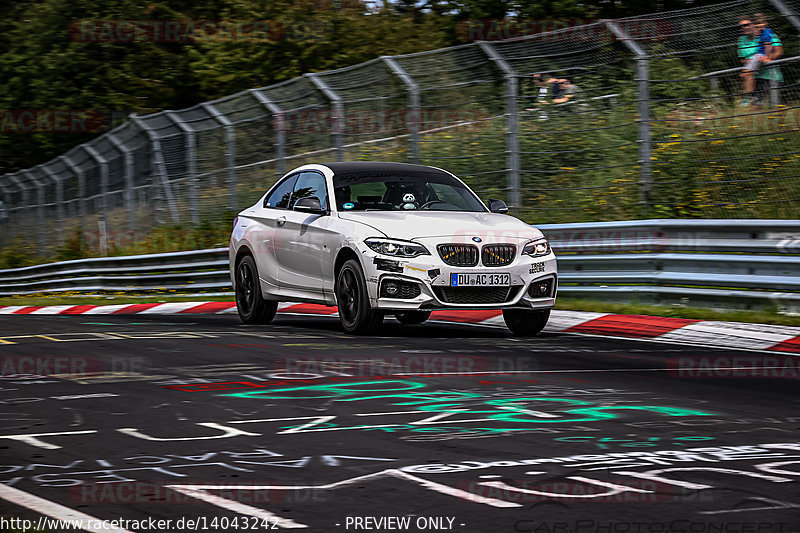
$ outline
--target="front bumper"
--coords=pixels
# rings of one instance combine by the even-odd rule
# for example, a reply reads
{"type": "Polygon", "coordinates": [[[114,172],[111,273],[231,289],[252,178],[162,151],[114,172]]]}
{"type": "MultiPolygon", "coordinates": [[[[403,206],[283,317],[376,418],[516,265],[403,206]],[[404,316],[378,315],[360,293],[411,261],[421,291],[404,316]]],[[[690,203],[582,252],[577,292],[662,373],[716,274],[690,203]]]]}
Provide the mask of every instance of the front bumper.
{"type": "Polygon", "coordinates": [[[371,305],[373,309],[389,311],[432,310],[441,309],[549,309],[554,306],[558,282],[556,258],[552,252],[545,256],[535,257],[517,255],[509,265],[495,267],[487,267],[480,265],[473,267],[454,267],[443,262],[435,251],[430,254],[409,259],[392,258],[376,253],[364,245],[360,250],[371,305]],[[510,285],[495,287],[451,287],[451,274],[502,274],[509,274],[510,285]],[[395,281],[402,289],[396,297],[387,296],[385,285],[387,281],[395,281]]]}

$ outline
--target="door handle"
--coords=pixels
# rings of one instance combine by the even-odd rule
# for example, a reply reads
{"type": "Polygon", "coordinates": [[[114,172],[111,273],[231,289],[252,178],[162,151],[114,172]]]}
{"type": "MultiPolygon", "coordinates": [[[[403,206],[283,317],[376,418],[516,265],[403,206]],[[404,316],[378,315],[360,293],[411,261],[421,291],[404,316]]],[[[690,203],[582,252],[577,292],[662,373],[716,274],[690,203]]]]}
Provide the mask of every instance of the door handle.
{"type": "Polygon", "coordinates": [[[285,216],[281,216],[276,219],[277,226],[281,227],[282,226],[286,223],[286,218],[285,216]]]}

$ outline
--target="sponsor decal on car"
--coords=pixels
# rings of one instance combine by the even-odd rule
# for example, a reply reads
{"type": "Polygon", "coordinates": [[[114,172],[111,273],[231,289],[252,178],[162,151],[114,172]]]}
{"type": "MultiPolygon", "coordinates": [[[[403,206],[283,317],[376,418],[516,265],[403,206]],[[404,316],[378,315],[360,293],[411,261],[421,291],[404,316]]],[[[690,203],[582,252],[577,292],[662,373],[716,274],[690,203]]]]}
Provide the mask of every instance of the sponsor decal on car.
{"type": "Polygon", "coordinates": [[[529,272],[531,274],[539,273],[540,272],[544,272],[546,269],[546,263],[544,262],[539,262],[531,264],[529,272]]]}

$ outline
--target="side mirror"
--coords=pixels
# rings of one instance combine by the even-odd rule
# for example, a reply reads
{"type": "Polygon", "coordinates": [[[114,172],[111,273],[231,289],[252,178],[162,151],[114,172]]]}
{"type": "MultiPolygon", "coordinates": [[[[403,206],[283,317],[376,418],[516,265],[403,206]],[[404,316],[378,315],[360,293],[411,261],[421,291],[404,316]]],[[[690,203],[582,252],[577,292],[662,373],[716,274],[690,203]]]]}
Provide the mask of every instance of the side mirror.
{"type": "Polygon", "coordinates": [[[327,211],[321,207],[320,199],[316,197],[305,197],[299,199],[294,203],[293,210],[301,212],[316,214],[325,214],[327,211]]]}
{"type": "Polygon", "coordinates": [[[495,199],[488,199],[488,206],[490,211],[494,213],[506,214],[509,210],[507,204],[503,200],[495,199]]]}

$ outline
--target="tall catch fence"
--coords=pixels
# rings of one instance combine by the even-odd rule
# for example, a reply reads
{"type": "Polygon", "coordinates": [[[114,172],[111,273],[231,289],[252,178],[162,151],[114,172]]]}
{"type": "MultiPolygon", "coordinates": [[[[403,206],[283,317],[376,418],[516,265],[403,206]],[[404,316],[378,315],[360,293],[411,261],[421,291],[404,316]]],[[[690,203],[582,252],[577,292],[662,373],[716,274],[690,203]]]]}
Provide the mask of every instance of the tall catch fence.
{"type": "Polygon", "coordinates": [[[532,224],[649,218],[797,218],[800,195],[800,0],[739,1],[624,19],[608,20],[510,40],[482,41],[422,53],[383,57],[338,70],[310,74],[267,87],[252,89],[186,109],[135,117],[99,137],[37,167],[0,176],[2,244],[21,241],[35,245],[41,255],[50,252],[81,228],[100,256],[123,248],[158,226],[209,227],[255,201],[287,170],[304,163],[344,160],[410,161],[442,167],[463,178],[483,198],[504,198],[516,214],[532,224]],[[757,100],[746,106],[738,44],[740,17],[763,12],[782,43],[783,57],[758,71],[757,100]],[[563,91],[573,95],[562,103],[563,91]]]}

